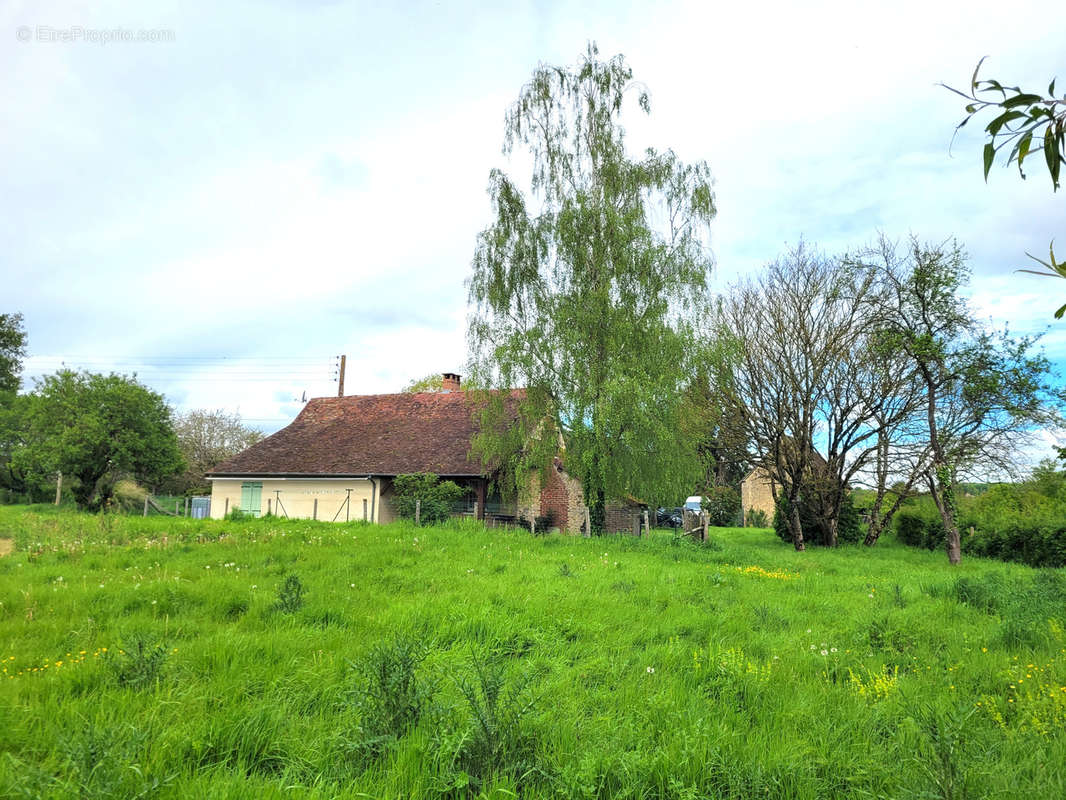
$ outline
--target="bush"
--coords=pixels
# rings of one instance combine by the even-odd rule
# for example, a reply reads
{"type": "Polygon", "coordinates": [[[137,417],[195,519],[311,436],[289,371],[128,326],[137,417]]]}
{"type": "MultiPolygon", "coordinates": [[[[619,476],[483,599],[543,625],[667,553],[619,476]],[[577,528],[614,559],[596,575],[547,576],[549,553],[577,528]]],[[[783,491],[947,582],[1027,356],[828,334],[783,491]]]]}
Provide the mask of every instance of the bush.
{"type": "Polygon", "coordinates": [[[766,512],[760,509],[750,508],[747,513],[745,527],[762,528],[770,527],[769,520],[766,512]]]}
{"type": "MultiPolygon", "coordinates": [[[[837,544],[860,542],[863,537],[860,517],[849,494],[845,494],[841,506],[837,526],[837,544]]],[[[825,546],[829,539],[828,532],[811,506],[800,494],[800,520],[806,544],[825,546]]],[[[792,542],[787,520],[790,510],[787,498],[781,494],[777,502],[773,522],[774,531],[783,541],[792,542]]]]}
{"type": "Polygon", "coordinates": [[[451,481],[441,481],[433,472],[398,475],[393,482],[395,497],[393,504],[397,513],[401,518],[414,520],[419,500],[420,504],[419,516],[421,524],[439,523],[447,519],[451,512],[452,504],[464,496],[466,490],[451,481]]]}
{"type": "Polygon", "coordinates": [[[703,502],[703,507],[708,513],[711,525],[719,527],[729,527],[737,524],[742,509],[740,494],[734,489],[727,486],[719,486],[711,489],[703,502]]]}
{"type": "Polygon", "coordinates": [[[1066,567],[1066,526],[1033,526],[1015,525],[1004,530],[988,532],[976,531],[972,537],[964,531],[962,537],[963,551],[969,554],[1022,563],[1036,567],[1066,567]]]}

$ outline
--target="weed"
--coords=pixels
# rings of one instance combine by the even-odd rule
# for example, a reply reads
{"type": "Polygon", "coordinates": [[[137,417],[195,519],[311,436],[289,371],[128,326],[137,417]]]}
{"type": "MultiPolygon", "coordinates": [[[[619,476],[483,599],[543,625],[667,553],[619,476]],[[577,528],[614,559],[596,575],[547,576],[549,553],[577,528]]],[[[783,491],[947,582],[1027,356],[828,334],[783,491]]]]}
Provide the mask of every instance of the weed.
{"type": "Polygon", "coordinates": [[[534,760],[534,741],[526,729],[525,719],[535,709],[537,700],[529,692],[534,675],[528,670],[512,683],[508,681],[503,660],[494,655],[482,658],[474,654],[472,660],[473,676],[460,678],[457,683],[472,717],[471,726],[460,747],[457,760],[463,771],[479,785],[493,775],[504,774],[521,783],[539,770],[534,760]]]}
{"type": "Polygon", "coordinates": [[[298,576],[289,574],[279,589],[276,601],[273,606],[274,610],[284,613],[293,614],[303,607],[305,590],[298,576]]]}
{"type": "Polygon", "coordinates": [[[925,745],[914,758],[921,769],[931,781],[934,791],[933,796],[942,800],[963,800],[970,796],[969,783],[964,767],[965,759],[963,733],[975,712],[975,708],[943,712],[927,704],[920,713],[919,718],[925,737],[925,745]]]}
{"type": "Polygon", "coordinates": [[[562,562],[559,567],[559,575],[565,578],[574,577],[574,573],[566,562],[562,562]]]}
{"type": "Polygon", "coordinates": [[[152,643],[144,636],[135,636],[123,644],[117,652],[113,649],[106,654],[107,661],[119,686],[140,689],[149,687],[160,679],[168,653],[166,645],[152,643]]]}
{"type": "Polygon", "coordinates": [[[429,707],[436,689],[435,684],[425,682],[418,674],[418,668],[426,656],[426,649],[412,637],[400,636],[391,642],[374,647],[360,662],[349,664],[359,675],[359,686],[355,692],[362,719],[361,735],[356,748],[371,756],[380,754],[417,724],[429,707]]]}

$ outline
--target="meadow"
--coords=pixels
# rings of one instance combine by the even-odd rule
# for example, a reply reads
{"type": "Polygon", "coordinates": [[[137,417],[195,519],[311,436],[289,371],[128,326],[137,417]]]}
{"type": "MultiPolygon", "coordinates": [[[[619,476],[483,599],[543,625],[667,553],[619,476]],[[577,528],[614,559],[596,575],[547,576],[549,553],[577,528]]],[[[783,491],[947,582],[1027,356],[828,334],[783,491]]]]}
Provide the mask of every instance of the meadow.
{"type": "Polygon", "coordinates": [[[1066,579],[1061,572],[970,558],[952,569],[943,554],[903,547],[887,534],[874,550],[852,547],[796,553],[767,530],[714,529],[708,546],[677,540],[667,533],[587,539],[485,528],[470,522],[420,528],[263,519],[238,522],[80,514],[0,506],[0,538],[12,539],[14,551],[0,559],[0,797],[397,798],[432,797],[685,798],[1066,798],[1066,579]]]}

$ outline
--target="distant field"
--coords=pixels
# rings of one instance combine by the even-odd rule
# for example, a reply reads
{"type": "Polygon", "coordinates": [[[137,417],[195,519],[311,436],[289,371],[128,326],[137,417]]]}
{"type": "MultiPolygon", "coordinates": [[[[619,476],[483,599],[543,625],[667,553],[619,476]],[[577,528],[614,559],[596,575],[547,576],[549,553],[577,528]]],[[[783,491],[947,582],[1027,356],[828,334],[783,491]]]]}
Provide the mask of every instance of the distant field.
{"type": "Polygon", "coordinates": [[[876,547],[795,553],[766,530],[713,529],[711,547],[675,542],[670,535],[584,539],[483,529],[473,523],[427,528],[263,519],[246,522],[85,515],[0,506],[0,538],[12,538],[15,549],[0,562],[0,797],[338,798],[477,797],[636,798],[897,798],[1066,797],[1066,578],[1060,573],[971,559],[951,570],[943,554],[904,548],[889,539],[876,547]]]}

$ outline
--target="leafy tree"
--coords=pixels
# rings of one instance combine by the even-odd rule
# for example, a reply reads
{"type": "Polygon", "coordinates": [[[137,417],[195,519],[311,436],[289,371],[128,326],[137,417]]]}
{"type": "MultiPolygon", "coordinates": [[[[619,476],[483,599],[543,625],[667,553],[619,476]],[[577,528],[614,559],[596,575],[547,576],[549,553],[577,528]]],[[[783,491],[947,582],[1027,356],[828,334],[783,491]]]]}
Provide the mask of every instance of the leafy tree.
{"type": "Polygon", "coordinates": [[[728,486],[716,486],[709,490],[707,497],[703,500],[703,507],[708,513],[711,525],[722,527],[732,526],[736,523],[741,511],[741,498],[736,489],[728,486]]]}
{"type": "Polygon", "coordinates": [[[148,389],[130,377],[64,370],[37,381],[25,407],[25,444],[13,453],[14,468],[32,476],[53,475],[58,470],[74,479],[72,490],[76,502],[82,507],[99,508],[107,504],[120,477],[128,475],[142,482],[155,483],[183,469],[182,457],[172,425],[171,413],[162,396],[148,389]]]}
{"type": "Polygon", "coordinates": [[[633,82],[631,70],[621,55],[601,62],[594,44],[575,68],[539,66],[506,115],[504,153],[526,147],[533,163],[528,194],[502,170],[493,170],[488,181],[495,221],[480,234],[468,287],[473,311],[469,328],[472,375],[484,387],[524,387],[524,391],[487,401],[475,447],[486,463],[500,467],[518,489],[532,467],[545,471],[563,448],[567,469],[581,479],[595,529],[602,529],[604,501],[630,495],[641,497],[683,496],[699,478],[700,465],[695,443],[681,432],[681,391],[700,360],[695,325],[708,306],[711,261],[705,239],[715,208],[709,170],[703,162],[686,166],[670,151],[647,150],[638,161],[628,155],[619,118],[629,96],[645,114],[650,110],[647,92],[633,82]]]}
{"type": "Polygon", "coordinates": [[[23,316],[19,313],[6,314],[0,314],[0,403],[5,395],[13,395],[20,387],[20,376],[22,369],[22,360],[25,356],[27,339],[23,324],[23,316]]]}
{"type": "MultiPolygon", "coordinates": [[[[1055,96],[1055,79],[1049,84],[1046,97],[1039,93],[1024,91],[1016,86],[1005,86],[995,79],[979,80],[978,75],[985,58],[981,58],[973,73],[969,92],[960,91],[944,84],[940,85],[967,99],[966,115],[956,127],[956,133],[974,117],[987,111],[996,114],[984,129],[989,138],[982,151],[985,181],[998,154],[1009,148],[1007,163],[1016,163],[1021,177],[1025,180],[1024,161],[1034,152],[1041,151],[1055,192],[1060,186],[1061,167],[1066,163],[1066,93],[1060,99],[1055,96]]],[[[1049,247],[1049,261],[1026,254],[1042,266],[1043,270],[1018,270],[1037,275],[1066,278],[1066,262],[1056,261],[1052,243],[1049,247]]],[[[1062,318],[1066,311],[1066,303],[1055,312],[1055,318],[1062,318]]]]}
{"type": "Polygon", "coordinates": [[[186,467],[184,472],[165,483],[166,488],[179,493],[207,485],[204,475],[218,464],[244,450],[262,439],[263,433],[244,425],[239,413],[229,413],[223,410],[197,409],[175,416],[174,429],[186,467]]]}
{"type": "Polygon", "coordinates": [[[434,373],[419,379],[412,379],[408,385],[402,390],[405,393],[443,392],[443,377],[441,373],[434,373]]]}
{"type": "Polygon", "coordinates": [[[452,481],[441,481],[437,475],[430,473],[416,473],[396,476],[393,482],[394,499],[392,504],[400,517],[407,519],[414,519],[418,501],[420,501],[419,516],[421,524],[442,522],[450,515],[453,503],[464,496],[465,490],[452,481]]]}
{"type": "Polygon", "coordinates": [[[956,494],[959,479],[968,474],[985,474],[993,468],[1012,469],[1018,448],[1035,429],[1060,424],[1061,394],[1047,383],[1050,365],[1045,356],[1032,354],[1034,338],[1013,338],[1006,332],[990,331],[979,323],[960,294],[970,275],[959,245],[925,247],[912,239],[909,258],[900,265],[884,264],[884,278],[892,291],[886,309],[886,345],[904,354],[917,372],[920,400],[912,435],[920,437],[919,451],[910,464],[910,481],[920,480],[928,487],[942,520],[949,561],[956,565],[961,557],[956,494]]]}
{"type": "Polygon", "coordinates": [[[22,400],[17,394],[21,384],[22,361],[26,352],[26,337],[21,313],[0,314],[0,488],[19,494],[25,494],[30,488],[23,474],[12,466],[12,455],[21,443],[22,400]]]}

